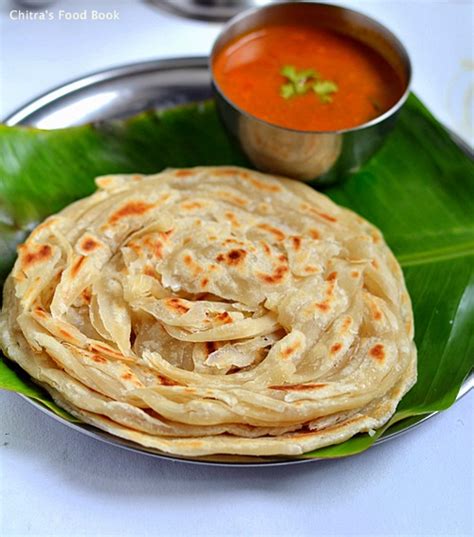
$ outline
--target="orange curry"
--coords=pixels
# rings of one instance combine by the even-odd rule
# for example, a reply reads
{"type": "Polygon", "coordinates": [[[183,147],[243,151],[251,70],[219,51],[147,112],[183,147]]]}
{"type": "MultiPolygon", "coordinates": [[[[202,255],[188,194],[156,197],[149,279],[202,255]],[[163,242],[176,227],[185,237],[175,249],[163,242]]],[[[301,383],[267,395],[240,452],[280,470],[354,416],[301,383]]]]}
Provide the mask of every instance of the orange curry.
{"type": "Polygon", "coordinates": [[[308,131],[314,130],[331,131],[351,128],[362,124],[383,113],[396,103],[403,91],[402,82],[396,72],[382,56],[359,41],[327,29],[299,26],[276,25],[254,31],[239,37],[218,53],[212,66],[215,80],[223,94],[238,107],[251,114],[270,123],[289,128],[308,131]]]}

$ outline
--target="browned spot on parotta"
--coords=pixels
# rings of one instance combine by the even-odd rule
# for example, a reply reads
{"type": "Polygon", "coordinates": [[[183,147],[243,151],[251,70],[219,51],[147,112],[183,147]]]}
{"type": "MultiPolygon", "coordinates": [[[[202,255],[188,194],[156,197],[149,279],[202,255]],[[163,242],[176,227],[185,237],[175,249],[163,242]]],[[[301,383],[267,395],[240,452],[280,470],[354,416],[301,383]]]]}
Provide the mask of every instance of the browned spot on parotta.
{"type": "Polygon", "coordinates": [[[268,224],[259,224],[258,227],[259,228],[272,234],[276,241],[283,241],[286,237],[285,233],[281,230],[275,227],[268,224]]]}
{"type": "Polygon", "coordinates": [[[320,216],[326,220],[330,222],[337,222],[337,218],[334,217],[328,214],[321,212],[320,211],[319,216],[320,216]]]}
{"type": "Polygon", "coordinates": [[[244,207],[249,203],[243,198],[235,195],[226,191],[218,191],[217,194],[219,198],[229,202],[234,205],[241,206],[239,207],[244,207]]]}
{"type": "Polygon", "coordinates": [[[58,332],[60,335],[62,337],[67,341],[75,343],[76,341],[76,340],[67,330],[60,328],[59,327],[58,332]]]}
{"type": "Polygon", "coordinates": [[[242,241],[237,239],[231,238],[223,240],[225,245],[246,246],[244,245],[246,244],[242,241]]]}
{"type": "Polygon", "coordinates": [[[178,298],[174,297],[167,299],[165,302],[168,308],[180,314],[185,314],[191,309],[187,306],[186,306],[184,302],[178,298]]]}
{"type": "Polygon", "coordinates": [[[275,268],[272,274],[259,273],[258,276],[263,282],[273,285],[277,285],[283,282],[289,271],[288,266],[286,265],[280,265],[275,268]]]}
{"type": "Polygon", "coordinates": [[[244,262],[247,255],[247,252],[243,249],[234,249],[222,254],[222,253],[216,256],[215,260],[226,264],[230,266],[237,266],[244,262]]]}
{"type": "Polygon", "coordinates": [[[108,345],[104,343],[98,344],[100,343],[94,343],[90,345],[90,350],[93,352],[104,354],[110,357],[117,359],[122,359],[124,358],[122,354],[108,345]]]}
{"type": "Polygon", "coordinates": [[[161,385],[168,386],[182,386],[182,384],[168,377],[163,375],[159,375],[158,377],[161,385]]]}
{"type": "Polygon", "coordinates": [[[267,242],[263,241],[260,241],[260,245],[261,244],[266,255],[271,255],[271,249],[267,242]]]}
{"type": "Polygon", "coordinates": [[[377,321],[381,320],[383,318],[383,314],[382,313],[377,307],[375,304],[371,304],[370,306],[372,314],[373,319],[377,321]]]}
{"type": "Polygon", "coordinates": [[[194,202],[189,201],[181,204],[181,207],[186,210],[191,210],[203,208],[204,206],[201,202],[193,201],[194,202]]]}
{"type": "Polygon", "coordinates": [[[36,307],[34,311],[35,314],[40,317],[44,318],[48,317],[48,316],[45,311],[42,307],[36,307]]]}
{"type": "Polygon", "coordinates": [[[371,348],[369,352],[370,356],[371,356],[378,361],[383,362],[385,357],[385,352],[383,344],[376,344],[375,346],[371,348]]]}
{"type": "Polygon", "coordinates": [[[191,170],[181,169],[183,170],[178,170],[174,171],[173,175],[176,177],[183,178],[189,177],[193,175],[193,173],[191,170]]]}
{"type": "Polygon", "coordinates": [[[219,177],[225,177],[230,176],[232,177],[237,176],[241,178],[246,178],[246,180],[249,176],[249,173],[247,171],[237,168],[236,168],[228,167],[230,168],[222,167],[217,170],[216,171],[216,175],[219,177]]]}
{"type": "Polygon", "coordinates": [[[323,302],[314,304],[316,305],[314,306],[319,310],[323,312],[328,312],[330,309],[330,305],[327,300],[323,302]]]}
{"type": "Polygon", "coordinates": [[[254,187],[259,190],[266,192],[276,193],[281,191],[281,189],[278,185],[274,184],[270,184],[253,178],[249,178],[249,180],[254,187]]]}
{"type": "Polygon", "coordinates": [[[86,236],[86,238],[85,236],[80,244],[80,247],[84,252],[89,253],[93,252],[95,250],[100,247],[102,245],[91,236],[86,236]]]}
{"type": "Polygon", "coordinates": [[[109,224],[113,225],[125,218],[130,217],[139,217],[144,215],[154,207],[154,204],[138,200],[134,201],[133,200],[128,202],[123,206],[117,210],[110,216],[109,220],[109,224]]]}
{"type": "Polygon", "coordinates": [[[78,256],[71,266],[71,278],[75,278],[78,274],[86,260],[87,259],[83,256],[78,256]]]}
{"type": "Polygon", "coordinates": [[[282,351],[282,357],[286,359],[290,358],[291,357],[298,352],[298,351],[301,347],[301,345],[299,341],[295,341],[293,344],[283,348],[282,351]]]}
{"type": "Polygon", "coordinates": [[[224,214],[225,218],[230,221],[233,227],[238,228],[241,226],[241,225],[238,219],[235,214],[230,211],[226,211],[224,214]]]}
{"type": "Polygon", "coordinates": [[[217,314],[215,317],[216,320],[221,323],[224,324],[232,323],[233,322],[232,318],[228,312],[226,311],[225,311],[217,314]]]}
{"type": "Polygon", "coordinates": [[[337,222],[337,218],[335,216],[331,215],[326,212],[319,210],[312,206],[307,204],[308,203],[304,203],[301,205],[301,209],[305,212],[315,216],[324,220],[331,223],[335,223],[337,222]]]}
{"type": "Polygon", "coordinates": [[[26,270],[35,264],[47,261],[52,255],[52,250],[50,245],[44,244],[42,245],[29,246],[23,245],[19,246],[20,257],[20,261],[22,270],[26,270]]]}
{"type": "Polygon", "coordinates": [[[293,247],[297,252],[301,247],[301,237],[297,236],[292,236],[294,237],[291,237],[293,247]]]}
{"type": "MultiPolygon", "coordinates": [[[[151,236],[145,236],[143,239],[143,244],[150,253],[151,251],[153,257],[160,259],[163,257],[163,249],[164,245],[162,240],[156,238],[151,236]]],[[[136,250],[139,255],[141,252],[136,250]]]]}
{"type": "Polygon", "coordinates": [[[99,354],[92,354],[92,358],[96,363],[100,363],[103,364],[107,363],[107,359],[101,355],[99,354]]]}

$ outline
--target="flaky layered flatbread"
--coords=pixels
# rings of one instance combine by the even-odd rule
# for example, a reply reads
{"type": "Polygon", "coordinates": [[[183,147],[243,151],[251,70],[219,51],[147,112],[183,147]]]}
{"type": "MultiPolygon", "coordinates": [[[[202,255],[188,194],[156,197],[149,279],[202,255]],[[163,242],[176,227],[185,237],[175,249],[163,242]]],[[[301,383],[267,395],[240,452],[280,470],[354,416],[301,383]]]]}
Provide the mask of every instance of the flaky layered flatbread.
{"type": "Polygon", "coordinates": [[[400,267],[377,228],[303,184],[234,167],[203,167],[165,171],[156,175],[103,176],[97,179],[98,191],[45,220],[19,248],[17,261],[5,285],[3,310],[0,316],[0,343],[3,351],[49,391],[58,404],[85,422],[148,447],[183,456],[218,454],[267,455],[297,455],[382,426],[391,416],[401,398],[416,381],[416,357],[411,306],[400,267]]]}

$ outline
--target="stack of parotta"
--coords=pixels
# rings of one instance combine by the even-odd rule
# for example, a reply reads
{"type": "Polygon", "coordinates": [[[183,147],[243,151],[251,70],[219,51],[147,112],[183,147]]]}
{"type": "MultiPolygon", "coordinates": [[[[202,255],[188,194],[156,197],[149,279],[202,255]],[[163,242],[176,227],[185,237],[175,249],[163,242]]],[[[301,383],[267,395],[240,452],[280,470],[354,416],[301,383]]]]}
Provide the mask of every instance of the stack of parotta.
{"type": "Polygon", "coordinates": [[[0,320],[0,341],[3,351],[49,391],[58,404],[85,422],[148,447],[186,456],[225,453],[255,455],[297,455],[379,427],[391,417],[399,400],[416,380],[416,363],[411,306],[400,268],[378,230],[354,213],[340,207],[303,184],[242,169],[205,167],[170,171],[151,176],[105,176],[96,180],[100,190],[44,221],[19,249],[18,259],[5,287],[4,304],[0,320]]]}

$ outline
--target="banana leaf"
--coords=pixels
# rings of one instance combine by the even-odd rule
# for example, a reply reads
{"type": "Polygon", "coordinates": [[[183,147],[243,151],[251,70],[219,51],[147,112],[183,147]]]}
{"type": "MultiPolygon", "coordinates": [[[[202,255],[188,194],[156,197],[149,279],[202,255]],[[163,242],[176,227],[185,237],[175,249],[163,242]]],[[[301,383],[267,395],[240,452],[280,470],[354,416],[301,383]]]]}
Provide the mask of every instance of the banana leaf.
{"type": "MultiPolygon", "coordinates": [[[[305,457],[340,457],[363,451],[388,430],[399,430],[419,420],[420,416],[447,408],[454,402],[462,384],[474,367],[474,164],[415,96],[411,95],[401,113],[396,127],[383,148],[359,171],[340,184],[326,188],[325,193],[338,203],[356,211],[379,227],[402,266],[414,308],[417,347],[419,355],[417,384],[403,399],[389,424],[372,436],[361,434],[342,444],[321,449],[305,455],[305,457]]],[[[227,164],[250,165],[221,126],[213,102],[160,111],[147,112],[127,120],[106,122],[53,131],[43,131],[29,128],[0,126],[0,285],[14,262],[16,246],[39,221],[75,200],[94,192],[94,176],[118,172],[154,173],[166,167],[227,164]]],[[[0,388],[15,391],[37,400],[66,419],[73,419],[53,403],[50,397],[4,357],[0,361],[0,388]]]]}

